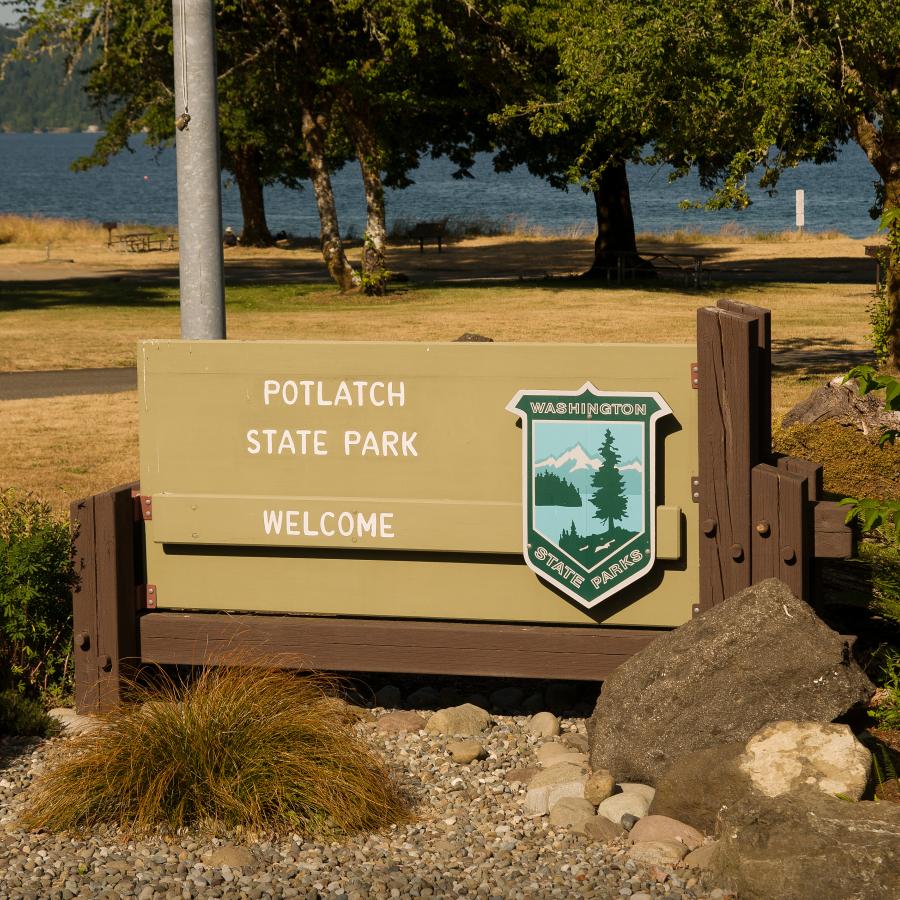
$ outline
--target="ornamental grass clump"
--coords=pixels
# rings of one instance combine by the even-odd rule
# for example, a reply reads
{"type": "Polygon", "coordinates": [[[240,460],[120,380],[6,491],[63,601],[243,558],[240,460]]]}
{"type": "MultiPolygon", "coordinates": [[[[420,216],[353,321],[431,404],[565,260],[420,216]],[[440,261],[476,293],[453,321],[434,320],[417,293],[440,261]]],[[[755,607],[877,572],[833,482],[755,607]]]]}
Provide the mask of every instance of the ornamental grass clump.
{"type": "Polygon", "coordinates": [[[99,727],[68,742],[33,790],[25,817],[26,826],[54,830],[83,830],[102,824],[117,825],[130,833],[193,826],[215,832],[232,829],[263,833],[290,831],[308,835],[346,833],[377,829],[407,817],[406,801],[380,758],[353,733],[344,704],[333,695],[333,683],[321,676],[298,677],[281,671],[231,667],[206,669],[192,682],[183,686],[162,674],[154,688],[135,685],[134,701],[102,717],[99,727]]]}

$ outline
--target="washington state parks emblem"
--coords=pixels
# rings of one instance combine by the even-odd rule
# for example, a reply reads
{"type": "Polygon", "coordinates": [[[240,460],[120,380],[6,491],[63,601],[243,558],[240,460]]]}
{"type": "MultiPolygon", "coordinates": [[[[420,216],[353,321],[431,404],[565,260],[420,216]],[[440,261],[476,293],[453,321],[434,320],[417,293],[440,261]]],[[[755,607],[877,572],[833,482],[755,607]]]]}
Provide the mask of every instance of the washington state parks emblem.
{"type": "Polygon", "coordinates": [[[655,429],[657,420],[672,411],[658,393],[602,392],[588,382],[578,391],[518,391],[506,408],[523,419],[523,472],[524,554],[527,565],[539,576],[588,609],[650,572],[655,560],[655,429]]]}

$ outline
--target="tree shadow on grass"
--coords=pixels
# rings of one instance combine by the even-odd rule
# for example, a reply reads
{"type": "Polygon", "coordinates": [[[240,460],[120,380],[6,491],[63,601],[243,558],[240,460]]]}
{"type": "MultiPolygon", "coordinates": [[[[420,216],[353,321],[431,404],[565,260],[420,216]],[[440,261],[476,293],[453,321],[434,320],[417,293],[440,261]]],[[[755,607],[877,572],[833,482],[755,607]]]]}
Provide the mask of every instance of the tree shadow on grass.
{"type": "Polygon", "coordinates": [[[74,307],[81,308],[98,308],[155,309],[178,308],[178,291],[177,286],[139,282],[115,278],[105,278],[94,280],[83,280],[0,282],[0,312],[74,307]]]}
{"type": "Polygon", "coordinates": [[[797,375],[830,375],[836,372],[847,372],[855,365],[871,364],[875,362],[871,348],[860,348],[846,339],[824,339],[795,337],[786,339],[777,339],[773,341],[773,368],[777,373],[797,375]]]}

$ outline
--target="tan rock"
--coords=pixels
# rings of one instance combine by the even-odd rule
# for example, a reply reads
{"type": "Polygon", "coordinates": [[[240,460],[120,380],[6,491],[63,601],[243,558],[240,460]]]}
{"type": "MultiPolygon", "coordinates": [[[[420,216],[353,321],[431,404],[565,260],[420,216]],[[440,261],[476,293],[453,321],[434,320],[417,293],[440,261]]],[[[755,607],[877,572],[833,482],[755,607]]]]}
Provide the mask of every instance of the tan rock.
{"type": "Polygon", "coordinates": [[[503,779],[508,782],[512,782],[529,783],[541,770],[536,767],[526,767],[524,768],[516,768],[506,771],[503,776],[503,779]]]}
{"type": "Polygon", "coordinates": [[[484,746],[476,741],[462,741],[448,744],[446,749],[454,762],[461,764],[468,764],[476,760],[482,760],[487,758],[488,754],[484,746]]]}
{"type": "Polygon", "coordinates": [[[870,753],[855,737],[848,725],[826,724],[815,722],[777,721],[763,727],[748,740],[739,768],[749,777],[754,788],[767,797],[775,797],[798,790],[810,789],[859,801],[866,787],[872,763],[870,753]]]}
{"type": "Polygon", "coordinates": [[[587,767],[587,756],[572,749],[563,744],[555,742],[549,742],[538,747],[535,754],[540,764],[546,768],[563,762],[570,763],[587,767]]]}
{"type": "Polygon", "coordinates": [[[235,845],[225,845],[215,849],[207,855],[206,860],[207,866],[219,868],[225,866],[232,868],[244,868],[255,865],[256,859],[249,849],[235,845]]]}
{"type": "Polygon", "coordinates": [[[552,825],[569,827],[573,831],[583,831],[585,823],[595,817],[594,808],[586,799],[577,797],[564,797],[555,802],[549,811],[549,821],[552,825]]]}
{"type": "Polygon", "coordinates": [[[560,734],[560,726],[558,718],[550,712],[543,711],[535,714],[526,724],[526,731],[530,734],[537,737],[553,737],[560,734]]]}
{"type": "Polygon", "coordinates": [[[597,809],[598,814],[603,816],[620,825],[622,816],[627,813],[639,818],[646,815],[649,809],[649,803],[646,798],[636,793],[619,793],[611,796],[600,803],[597,809]]]}
{"type": "Polygon", "coordinates": [[[602,769],[590,774],[585,785],[585,799],[589,800],[595,807],[612,795],[615,789],[615,781],[611,773],[607,770],[602,769]]]}
{"type": "Polygon", "coordinates": [[[469,703],[458,706],[445,708],[434,713],[424,725],[427,732],[455,736],[474,737],[485,731],[493,721],[490,714],[482,708],[469,703]]]}
{"type": "Polygon", "coordinates": [[[627,857],[644,866],[658,865],[667,866],[674,866],[681,862],[688,851],[685,845],[676,841],[643,841],[632,845],[626,852],[627,857]]]}
{"type": "Polygon", "coordinates": [[[596,841],[606,843],[619,838],[625,834],[625,829],[619,824],[613,822],[603,816],[595,816],[586,822],[583,828],[585,835],[596,841]]]}
{"type": "Polygon", "coordinates": [[[417,713],[410,711],[402,711],[398,710],[387,714],[378,719],[376,725],[377,730],[382,733],[401,732],[417,732],[424,728],[426,723],[424,718],[417,713]]]}
{"type": "Polygon", "coordinates": [[[704,837],[698,830],[693,827],[668,816],[656,815],[647,815],[639,820],[632,829],[629,835],[629,839],[631,843],[674,840],[684,844],[688,851],[696,850],[703,842],[704,837]]]}
{"type": "Polygon", "coordinates": [[[563,797],[583,797],[586,775],[582,767],[566,763],[562,763],[539,772],[529,783],[524,805],[527,815],[546,815],[554,804],[563,797]]]}
{"type": "Polygon", "coordinates": [[[684,858],[683,862],[686,867],[705,870],[712,867],[712,859],[717,847],[717,842],[711,842],[711,843],[701,846],[687,854],[684,858]]]}

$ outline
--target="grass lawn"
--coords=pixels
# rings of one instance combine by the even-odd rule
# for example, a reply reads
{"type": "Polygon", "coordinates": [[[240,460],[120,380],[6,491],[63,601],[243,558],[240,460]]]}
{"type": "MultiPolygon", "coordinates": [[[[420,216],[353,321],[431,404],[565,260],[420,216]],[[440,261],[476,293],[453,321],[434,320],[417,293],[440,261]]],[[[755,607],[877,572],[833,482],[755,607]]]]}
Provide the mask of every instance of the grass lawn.
{"type": "MultiPolygon", "coordinates": [[[[687,343],[694,341],[696,309],[725,295],[772,309],[773,341],[778,365],[774,385],[775,421],[817,384],[850,368],[852,355],[867,350],[869,285],[748,281],[710,285],[697,292],[666,283],[639,287],[593,286],[576,279],[544,278],[531,280],[456,284],[427,282],[395,285],[384,299],[340,295],[327,283],[275,283],[247,280],[227,288],[227,323],[229,339],[450,341],[465,332],[477,332],[498,341],[687,343]]],[[[0,371],[13,371],[133,365],[138,339],[179,337],[178,282],[135,271],[118,278],[76,278],[60,281],[0,281],[0,371]]],[[[35,491],[62,510],[73,499],[137,477],[136,398],[133,393],[102,396],[0,401],[0,486],[11,485],[35,491]]]]}

